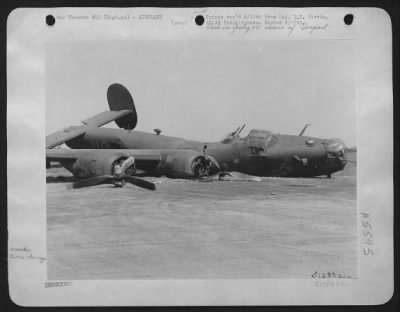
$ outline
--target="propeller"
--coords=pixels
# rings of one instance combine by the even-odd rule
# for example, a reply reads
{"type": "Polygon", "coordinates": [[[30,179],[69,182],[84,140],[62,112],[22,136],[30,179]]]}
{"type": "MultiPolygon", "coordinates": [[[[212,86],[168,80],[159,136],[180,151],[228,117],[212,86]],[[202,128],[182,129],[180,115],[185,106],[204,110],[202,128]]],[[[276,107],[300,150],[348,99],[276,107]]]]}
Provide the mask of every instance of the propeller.
{"type": "Polygon", "coordinates": [[[124,180],[132,184],[149,190],[153,190],[153,192],[156,188],[155,184],[153,182],[147,181],[147,180],[132,176],[125,176],[124,180]]]}
{"type": "Polygon", "coordinates": [[[81,188],[93,186],[103,184],[114,184],[118,186],[123,186],[127,182],[128,182],[139,187],[155,191],[156,187],[154,183],[140,178],[125,174],[126,170],[132,166],[136,162],[132,156],[123,161],[123,162],[117,170],[116,166],[114,175],[104,175],[92,177],[85,179],[77,181],[72,184],[72,188],[76,189],[81,188]]]}
{"type": "MultiPolygon", "coordinates": [[[[214,174],[210,170],[211,167],[208,167],[208,169],[202,171],[200,170],[204,167],[199,163],[204,161],[204,159],[198,159],[199,164],[195,165],[201,168],[198,169],[199,173],[197,176],[199,182],[209,182],[218,180],[223,181],[247,181],[260,182],[263,180],[259,177],[250,175],[238,172],[224,170],[227,168],[226,164],[220,164],[214,159],[210,156],[206,155],[206,149],[207,145],[206,143],[203,149],[203,153],[206,158],[206,161],[210,161],[208,162],[214,164],[215,169],[219,171],[214,174]]],[[[239,134],[243,130],[246,125],[244,124],[239,130],[239,134]]]]}
{"type": "Polygon", "coordinates": [[[93,186],[103,184],[114,183],[112,182],[114,178],[114,177],[110,175],[104,175],[100,176],[97,176],[80,180],[76,181],[72,184],[72,188],[75,189],[93,186]]]}
{"type": "Polygon", "coordinates": [[[135,163],[134,157],[130,156],[132,157],[129,157],[122,163],[121,168],[121,173],[124,174],[125,174],[126,170],[130,167],[135,163]]]}
{"type": "MultiPolygon", "coordinates": [[[[107,175],[103,175],[101,176],[97,176],[77,181],[72,184],[72,188],[75,189],[83,188],[103,184],[115,184],[116,180],[115,176],[107,175]]],[[[148,190],[153,190],[153,192],[156,188],[155,184],[147,180],[131,176],[124,176],[123,180],[137,186],[148,190]]]]}

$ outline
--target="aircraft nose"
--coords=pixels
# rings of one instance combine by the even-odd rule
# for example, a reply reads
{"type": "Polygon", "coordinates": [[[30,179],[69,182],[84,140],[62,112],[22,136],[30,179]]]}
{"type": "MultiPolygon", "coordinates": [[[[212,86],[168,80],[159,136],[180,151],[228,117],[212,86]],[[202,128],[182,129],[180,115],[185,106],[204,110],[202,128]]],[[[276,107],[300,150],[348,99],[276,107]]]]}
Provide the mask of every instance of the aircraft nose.
{"type": "Polygon", "coordinates": [[[343,141],[336,139],[337,140],[333,140],[326,145],[326,149],[328,158],[333,160],[339,165],[343,168],[346,165],[347,161],[345,151],[345,145],[343,141]]]}

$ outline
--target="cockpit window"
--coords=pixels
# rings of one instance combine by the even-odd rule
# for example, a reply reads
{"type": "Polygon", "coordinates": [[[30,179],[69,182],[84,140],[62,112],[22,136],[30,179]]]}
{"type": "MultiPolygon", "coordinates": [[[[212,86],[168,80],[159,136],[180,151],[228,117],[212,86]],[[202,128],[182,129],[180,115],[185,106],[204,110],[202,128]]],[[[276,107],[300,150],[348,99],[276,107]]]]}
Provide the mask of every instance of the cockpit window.
{"type": "Polygon", "coordinates": [[[266,150],[272,146],[277,143],[278,139],[277,136],[270,131],[266,130],[262,130],[255,129],[251,130],[247,138],[247,142],[250,148],[260,151],[262,151],[266,152],[266,150]]]}

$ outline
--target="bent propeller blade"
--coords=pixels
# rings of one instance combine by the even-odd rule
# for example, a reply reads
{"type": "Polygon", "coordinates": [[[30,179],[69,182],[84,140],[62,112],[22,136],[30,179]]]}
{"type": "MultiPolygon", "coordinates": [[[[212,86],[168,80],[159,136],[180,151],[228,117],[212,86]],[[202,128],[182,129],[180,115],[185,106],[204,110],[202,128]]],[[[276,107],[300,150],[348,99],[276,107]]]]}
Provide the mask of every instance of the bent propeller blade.
{"type": "Polygon", "coordinates": [[[101,184],[104,184],[113,183],[113,178],[112,176],[104,175],[102,176],[98,176],[85,179],[76,181],[72,184],[72,188],[75,189],[93,186],[101,184]]]}
{"type": "Polygon", "coordinates": [[[149,190],[153,190],[153,192],[156,188],[156,185],[152,182],[139,178],[131,176],[126,176],[125,179],[126,181],[131,183],[132,184],[149,190]]]}

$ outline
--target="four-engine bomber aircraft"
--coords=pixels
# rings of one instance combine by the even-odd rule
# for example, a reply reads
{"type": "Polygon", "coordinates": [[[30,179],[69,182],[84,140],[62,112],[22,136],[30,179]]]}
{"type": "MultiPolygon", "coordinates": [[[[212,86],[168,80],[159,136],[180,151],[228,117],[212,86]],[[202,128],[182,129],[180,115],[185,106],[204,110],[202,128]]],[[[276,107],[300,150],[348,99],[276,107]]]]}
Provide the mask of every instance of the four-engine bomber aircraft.
{"type": "Polygon", "coordinates": [[[275,134],[270,131],[254,129],[245,137],[239,137],[244,127],[240,127],[218,142],[207,143],[162,135],[160,129],[154,129],[154,134],[134,130],[137,123],[137,115],[133,100],[128,90],[120,84],[113,84],[108,88],[107,95],[110,111],[106,111],[83,121],[81,126],[72,126],[46,136],[46,164],[55,161],[59,162],[76,177],[88,179],[75,182],[74,187],[81,187],[103,183],[113,183],[117,185],[123,185],[125,181],[150,189],[155,189],[152,183],[136,177],[140,173],[159,176],[163,175],[173,178],[202,178],[218,174],[222,176],[228,174],[227,171],[235,171],[250,175],[261,176],[309,177],[326,175],[330,177],[332,173],[342,170],[347,162],[344,143],[339,139],[323,139],[303,136],[306,126],[299,135],[287,135],[275,134]],[[99,128],[114,120],[120,129],[99,128]],[[66,144],[72,149],[52,149],[62,143],[66,144]]]}

